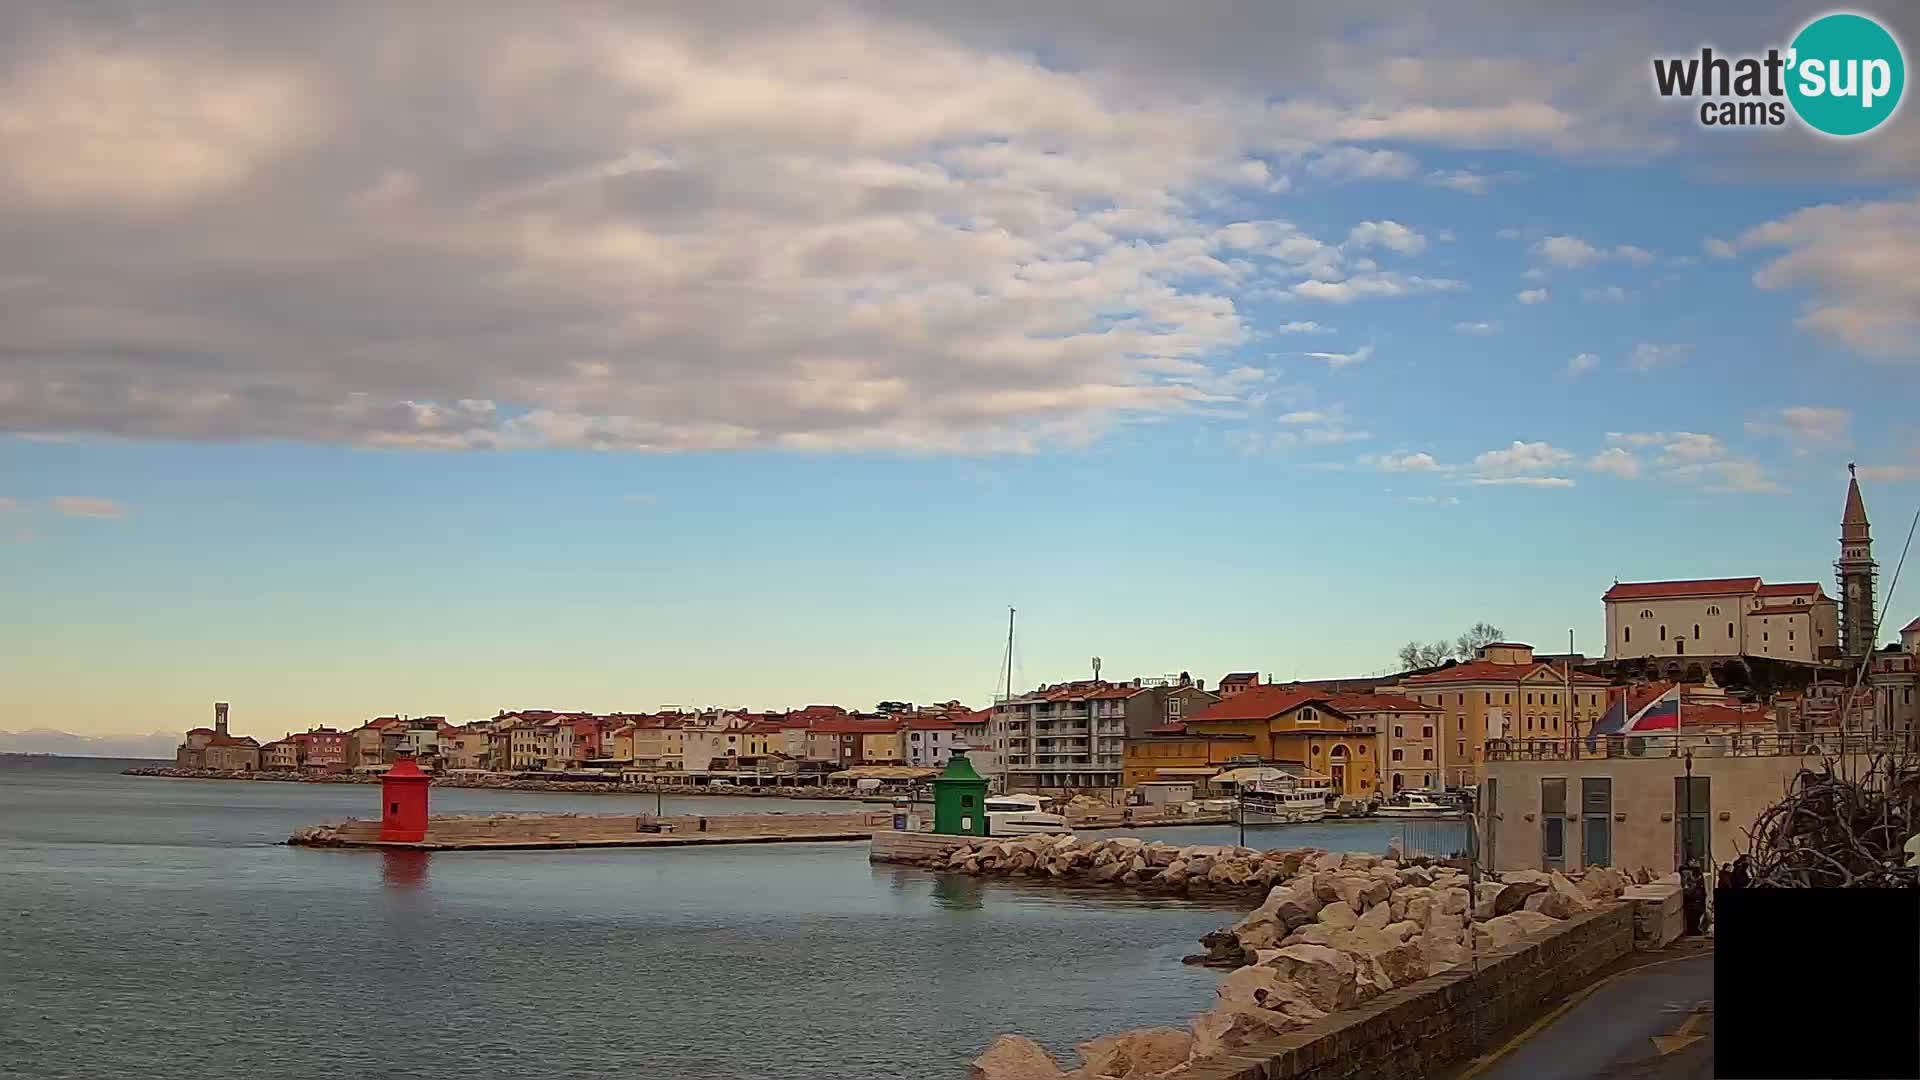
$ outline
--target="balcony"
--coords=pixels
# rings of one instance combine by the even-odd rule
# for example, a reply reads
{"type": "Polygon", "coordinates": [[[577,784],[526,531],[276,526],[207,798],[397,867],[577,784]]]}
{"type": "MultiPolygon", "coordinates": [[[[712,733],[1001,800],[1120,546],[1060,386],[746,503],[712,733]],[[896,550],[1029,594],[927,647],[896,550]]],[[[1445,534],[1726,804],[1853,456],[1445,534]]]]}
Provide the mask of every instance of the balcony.
{"type": "Polygon", "coordinates": [[[1790,732],[1700,733],[1645,735],[1604,735],[1596,738],[1490,739],[1486,742],[1486,761],[1524,761],[1623,758],[1746,757],[1812,757],[1902,753],[1906,748],[1904,740],[1883,734],[1835,729],[1790,732]]]}

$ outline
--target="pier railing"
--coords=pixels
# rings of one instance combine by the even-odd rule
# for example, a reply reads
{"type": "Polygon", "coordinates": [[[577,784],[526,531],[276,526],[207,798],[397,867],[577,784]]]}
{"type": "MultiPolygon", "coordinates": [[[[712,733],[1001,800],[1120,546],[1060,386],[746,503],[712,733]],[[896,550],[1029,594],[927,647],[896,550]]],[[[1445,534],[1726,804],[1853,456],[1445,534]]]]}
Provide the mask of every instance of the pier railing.
{"type": "Polygon", "coordinates": [[[1617,758],[1700,757],[1756,757],[1799,756],[1820,758],[1894,753],[1910,749],[1906,740],[1879,732],[1834,729],[1784,732],[1668,733],[1585,736],[1532,739],[1488,739],[1486,746],[1487,761],[1565,760],[1596,758],[1617,758]]]}

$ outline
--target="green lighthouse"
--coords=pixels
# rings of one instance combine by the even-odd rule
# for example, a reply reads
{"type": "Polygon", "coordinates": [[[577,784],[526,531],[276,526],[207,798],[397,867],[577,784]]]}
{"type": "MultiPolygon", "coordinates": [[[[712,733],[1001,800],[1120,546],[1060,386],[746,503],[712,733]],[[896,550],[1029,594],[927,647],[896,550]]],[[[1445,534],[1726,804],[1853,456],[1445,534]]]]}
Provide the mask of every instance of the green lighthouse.
{"type": "Polygon", "coordinates": [[[934,821],[933,830],[936,834],[986,836],[988,832],[984,803],[988,782],[976,773],[963,752],[954,752],[943,774],[933,780],[934,821]]]}

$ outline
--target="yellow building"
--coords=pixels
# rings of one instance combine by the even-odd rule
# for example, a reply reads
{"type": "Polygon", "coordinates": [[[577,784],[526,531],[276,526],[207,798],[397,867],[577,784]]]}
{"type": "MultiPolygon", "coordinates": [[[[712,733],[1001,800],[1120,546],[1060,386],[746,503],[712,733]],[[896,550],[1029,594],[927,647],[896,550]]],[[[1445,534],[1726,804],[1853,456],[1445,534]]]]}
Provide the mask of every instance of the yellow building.
{"type": "Polygon", "coordinates": [[[1123,783],[1129,790],[1150,782],[1193,782],[1197,790],[1204,789],[1207,780],[1225,769],[1235,756],[1252,756],[1252,736],[1243,734],[1205,735],[1187,733],[1183,722],[1176,721],[1127,740],[1123,760],[1123,783]]]}
{"type": "Polygon", "coordinates": [[[1530,644],[1496,643],[1484,646],[1478,659],[1428,674],[1402,679],[1397,692],[1438,710],[1440,727],[1435,744],[1438,769],[1448,787],[1477,784],[1488,738],[1537,739],[1568,738],[1591,729],[1607,709],[1607,680],[1534,660],[1530,644]]]}
{"type": "Polygon", "coordinates": [[[635,724],[632,736],[632,761],[635,766],[664,771],[678,771],[684,769],[685,735],[676,721],[649,718],[635,724]]]}
{"type": "Polygon", "coordinates": [[[1157,780],[1200,779],[1196,774],[1179,775],[1168,770],[1204,768],[1234,758],[1256,758],[1266,763],[1299,765],[1314,774],[1331,777],[1336,793],[1364,798],[1379,791],[1379,734],[1355,717],[1334,707],[1325,693],[1315,689],[1259,684],[1213,704],[1180,721],[1157,728],[1128,748],[1128,783],[1139,783],[1134,777],[1157,780]],[[1163,756],[1155,753],[1163,746],[1176,750],[1163,756]]]}

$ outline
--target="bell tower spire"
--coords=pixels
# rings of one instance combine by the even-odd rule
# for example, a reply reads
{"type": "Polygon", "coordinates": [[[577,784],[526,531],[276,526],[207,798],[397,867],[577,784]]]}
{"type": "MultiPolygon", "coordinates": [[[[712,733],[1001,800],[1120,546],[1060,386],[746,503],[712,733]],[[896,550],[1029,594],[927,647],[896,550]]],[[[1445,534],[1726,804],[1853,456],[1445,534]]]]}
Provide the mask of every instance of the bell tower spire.
{"type": "Polygon", "coordinates": [[[1843,656],[1852,659],[1864,657],[1874,649],[1877,630],[1875,603],[1877,565],[1872,557],[1870,526],[1853,463],[1848,463],[1849,482],[1841,526],[1841,554],[1835,565],[1840,603],[1839,618],[1840,647],[1843,656]]]}

